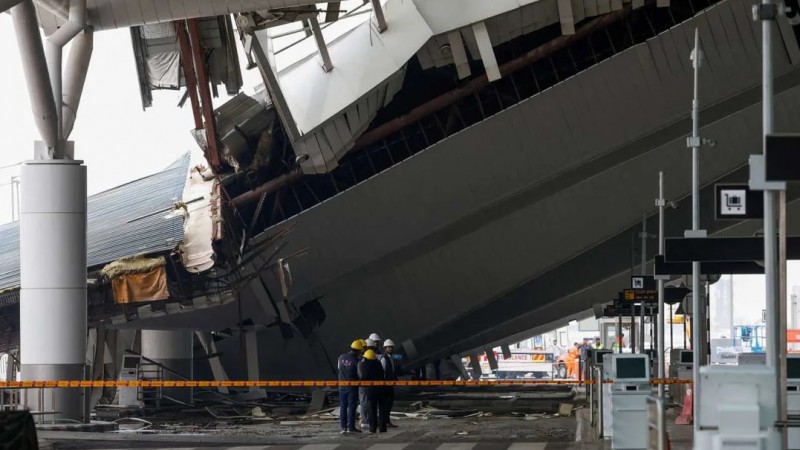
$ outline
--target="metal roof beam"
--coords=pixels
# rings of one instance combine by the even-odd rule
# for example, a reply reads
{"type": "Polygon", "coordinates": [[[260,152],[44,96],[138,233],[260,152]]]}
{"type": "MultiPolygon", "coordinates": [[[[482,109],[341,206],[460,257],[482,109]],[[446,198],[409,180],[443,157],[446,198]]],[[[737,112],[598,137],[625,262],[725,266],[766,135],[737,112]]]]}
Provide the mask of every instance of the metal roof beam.
{"type": "Polygon", "coordinates": [[[380,0],[372,0],[372,4],[378,24],[378,29],[381,33],[387,29],[388,27],[381,4],[380,0]]]}
{"type": "Polygon", "coordinates": [[[21,2],[23,0],[0,0],[0,13],[1,13],[15,6],[21,2]]]}
{"type": "Polygon", "coordinates": [[[326,12],[325,18],[325,22],[333,22],[339,19],[340,11],[341,1],[331,1],[333,2],[328,2],[326,12]]]}
{"type": "Polygon", "coordinates": [[[565,35],[571,35],[575,34],[575,23],[571,0],[558,0],[557,4],[562,34],[565,35]]]}
{"type": "Polygon", "coordinates": [[[329,72],[334,68],[320,27],[317,17],[313,17],[309,20],[314,37],[316,43],[322,60],[322,67],[325,72],[329,72]]]}
{"type": "Polygon", "coordinates": [[[448,40],[451,52],[459,79],[463,79],[468,78],[471,74],[469,63],[460,30],[456,30],[448,33],[448,40]]]}
{"type": "Polygon", "coordinates": [[[479,22],[472,25],[473,30],[481,58],[483,62],[489,82],[492,82],[500,79],[502,75],[500,71],[489,35],[486,26],[484,22],[479,22]]]}

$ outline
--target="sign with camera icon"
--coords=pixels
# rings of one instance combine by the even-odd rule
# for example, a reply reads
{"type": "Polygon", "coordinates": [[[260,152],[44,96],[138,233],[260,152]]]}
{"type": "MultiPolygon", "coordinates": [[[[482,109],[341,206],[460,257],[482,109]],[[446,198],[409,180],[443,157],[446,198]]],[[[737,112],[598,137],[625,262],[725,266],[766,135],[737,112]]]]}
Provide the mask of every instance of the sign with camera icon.
{"type": "Polygon", "coordinates": [[[756,219],[763,218],[763,192],[759,191],[751,191],[746,184],[717,184],[715,187],[715,216],[717,220],[756,219]]]}

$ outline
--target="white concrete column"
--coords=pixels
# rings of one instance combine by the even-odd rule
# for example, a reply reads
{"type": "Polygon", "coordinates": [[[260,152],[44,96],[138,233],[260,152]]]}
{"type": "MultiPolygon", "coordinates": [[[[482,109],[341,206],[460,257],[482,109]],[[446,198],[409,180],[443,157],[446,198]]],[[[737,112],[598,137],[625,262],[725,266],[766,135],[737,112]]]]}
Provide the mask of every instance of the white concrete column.
{"type": "MultiPolygon", "coordinates": [[[[142,356],[155,361],[170,370],[163,370],[163,380],[176,380],[193,379],[193,330],[142,330],[141,337],[142,356]]],[[[164,388],[163,395],[185,403],[192,403],[192,388],[178,388],[170,389],[164,388]]],[[[144,360],[143,365],[148,363],[144,360]]]]}
{"type": "MultiPolygon", "coordinates": [[[[21,281],[20,324],[22,380],[83,380],[87,343],[86,258],[86,209],[87,201],[86,182],[87,172],[81,161],[59,160],[26,161],[21,170],[20,228],[20,259],[21,281]]],[[[37,390],[28,391],[27,405],[32,409],[56,410],[61,412],[57,417],[83,421],[83,390],[75,388],[57,390],[53,399],[52,391],[44,393],[44,399],[39,400],[37,390]]]]}

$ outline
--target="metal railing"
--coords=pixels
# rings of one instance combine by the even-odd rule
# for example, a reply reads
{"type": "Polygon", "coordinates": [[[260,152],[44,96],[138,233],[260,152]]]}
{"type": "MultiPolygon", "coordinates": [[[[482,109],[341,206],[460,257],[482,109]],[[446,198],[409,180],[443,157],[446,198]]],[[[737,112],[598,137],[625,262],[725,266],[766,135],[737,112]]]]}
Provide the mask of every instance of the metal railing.
{"type": "MultiPolygon", "coordinates": [[[[31,389],[8,389],[4,390],[5,394],[10,395],[10,401],[7,405],[4,401],[0,402],[0,410],[17,410],[28,409],[36,424],[52,424],[56,422],[56,415],[61,413],[55,408],[55,394],[56,388],[39,387],[31,389]],[[45,409],[45,390],[51,390],[50,401],[50,409],[45,409]],[[30,409],[33,403],[29,396],[35,395],[35,402],[36,410],[30,409]]],[[[3,391],[0,391],[0,397],[2,397],[3,391]]]]}
{"type": "Polygon", "coordinates": [[[656,396],[651,396],[647,398],[648,424],[647,450],[666,450],[666,426],[664,400],[656,396]]]}

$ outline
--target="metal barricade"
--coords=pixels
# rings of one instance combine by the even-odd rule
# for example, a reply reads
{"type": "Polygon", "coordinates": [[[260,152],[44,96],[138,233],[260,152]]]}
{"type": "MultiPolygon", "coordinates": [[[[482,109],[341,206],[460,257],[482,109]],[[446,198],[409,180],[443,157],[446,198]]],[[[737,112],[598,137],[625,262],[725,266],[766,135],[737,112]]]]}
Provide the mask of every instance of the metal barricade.
{"type": "Polygon", "coordinates": [[[647,450],[666,450],[666,426],[664,400],[656,396],[651,396],[647,398],[648,421],[648,429],[647,450]]]}

